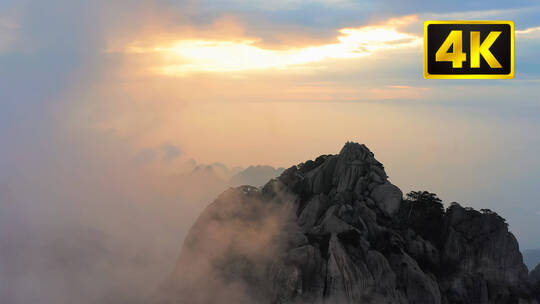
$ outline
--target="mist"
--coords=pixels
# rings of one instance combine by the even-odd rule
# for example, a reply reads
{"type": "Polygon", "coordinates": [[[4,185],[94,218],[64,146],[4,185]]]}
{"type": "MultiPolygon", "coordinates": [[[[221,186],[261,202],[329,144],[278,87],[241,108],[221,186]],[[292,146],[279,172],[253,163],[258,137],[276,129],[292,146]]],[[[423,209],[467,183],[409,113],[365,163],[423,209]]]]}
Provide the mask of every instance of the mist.
{"type": "MultiPolygon", "coordinates": [[[[64,152],[59,160],[57,154],[49,155],[41,154],[39,163],[4,182],[0,206],[0,251],[1,255],[0,294],[3,303],[69,303],[138,303],[144,301],[165,279],[174,267],[185,234],[200,212],[221,192],[231,186],[239,186],[237,175],[240,168],[231,169],[221,164],[199,164],[185,156],[167,153],[171,148],[158,147],[155,151],[146,151],[143,156],[138,153],[132,156],[112,144],[111,149],[98,158],[76,157],[64,152]]],[[[281,171],[267,171],[250,175],[257,179],[270,179],[281,171]]],[[[107,148],[103,141],[99,147],[102,154],[107,148]]]]}
{"type": "MultiPolygon", "coordinates": [[[[410,9],[378,7],[362,11],[361,19],[348,8],[336,8],[330,15],[325,4],[312,4],[316,9],[305,11],[301,5],[283,6],[269,14],[264,4],[243,9],[240,1],[232,9],[187,1],[119,1],[0,1],[0,303],[139,303],[154,293],[174,268],[186,234],[206,206],[228,187],[244,184],[259,186],[288,166],[336,151],[347,139],[367,144],[385,165],[393,183],[405,190],[428,190],[436,193],[445,201],[458,201],[476,208],[490,208],[506,218],[524,249],[540,247],[538,202],[540,135],[540,108],[538,104],[537,36],[534,32],[523,39],[517,61],[518,79],[510,83],[476,82],[474,86],[460,82],[425,83],[421,76],[421,49],[383,51],[365,60],[324,60],[302,69],[258,71],[167,77],[154,72],[153,68],[164,60],[158,56],[126,53],[124,49],[136,41],[149,46],[196,37],[222,40],[254,38],[258,46],[274,48],[329,43],[341,27],[369,25],[372,21],[411,13],[410,9]],[[324,26],[314,26],[312,22],[321,10],[329,17],[324,26]],[[290,10],[306,13],[307,19],[297,19],[290,10]]],[[[528,10],[521,25],[537,26],[535,10],[528,10]]]]}
{"type": "Polygon", "coordinates": [[[295,196],[280,191],[272,182],[265,189],[272,188],[271,192],[279,193],[279,198],[271,202],[264,201],[258,189],[250,186],[229,190],[221,194],[201,215],[191,229],[186,239],[176,266],[170,276],[159,288],[151,299],[151,303],[175,303],[182,301],[193,303],[262,303],[271,298],[269,290],[256,290],[252,286],[265,286],[265,281],[259,281],[268,271],[267,267],[276,261],[276,257],[284,254],[284,250],[289,243],[294,242],[294,237],[305,238],[299,226],[295,224],[295,196]]]}

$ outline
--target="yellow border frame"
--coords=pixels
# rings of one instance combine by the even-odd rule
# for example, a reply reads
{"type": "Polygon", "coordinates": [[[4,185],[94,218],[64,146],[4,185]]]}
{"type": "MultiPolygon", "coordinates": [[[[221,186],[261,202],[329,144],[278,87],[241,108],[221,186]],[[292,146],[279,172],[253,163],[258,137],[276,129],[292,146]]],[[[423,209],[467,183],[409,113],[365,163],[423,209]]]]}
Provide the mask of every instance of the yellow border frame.
{"type": "Polygon", "coordinates": [[[459,20],[437,21],[429,20],[424,22],[424,65],[423,72],[425,79],[513,79],[515,75],[515,25],[513,21],[471,21],[459,20]],[[511,37],[510,44],[511,42],[511,66],[509,74],[473,74],[475,75],[467,74],[439,74],[433,75],[428,73],[427,64],[427,29],[430,24],[506,24],[510,25],[511,37]]]}

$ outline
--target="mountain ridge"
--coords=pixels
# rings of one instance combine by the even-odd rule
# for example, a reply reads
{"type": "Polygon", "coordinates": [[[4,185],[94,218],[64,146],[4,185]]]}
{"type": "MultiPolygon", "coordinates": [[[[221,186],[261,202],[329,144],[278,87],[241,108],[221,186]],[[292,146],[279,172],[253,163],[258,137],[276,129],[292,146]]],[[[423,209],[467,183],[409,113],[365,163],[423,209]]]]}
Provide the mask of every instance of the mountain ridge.
{"type": "Polygon", "coordinates": [[[442,303],[537,303],[517,241],[502,218],[487,209],[480,211],[462,207],[456,203],[445,209],[436,195],[426,192],[412,192],[404,199],[401,190],[390,182],[383,166],[365,145],[347,142],[338,155],[324,155],[290,168],[261,188],[243,186],[227,190],[206,208],[188,234],[174,272],[153,299],[153,303],[173,303],[178,300],[187,303],[442,303]]]}

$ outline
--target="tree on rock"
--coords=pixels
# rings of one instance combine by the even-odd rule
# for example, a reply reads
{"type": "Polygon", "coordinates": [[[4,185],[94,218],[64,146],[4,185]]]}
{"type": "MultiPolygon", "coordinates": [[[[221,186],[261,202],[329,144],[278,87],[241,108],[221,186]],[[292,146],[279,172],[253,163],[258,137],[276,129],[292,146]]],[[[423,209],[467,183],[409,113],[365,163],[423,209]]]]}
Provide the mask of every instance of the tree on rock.
{"type": "Polygon", "coordinates": [[[411,191],[406,195],[399,212],[399,218],[402,226],[411,228],[417,232],[420,236],[436,245],[439,245],[443,226],[444,209],[441,198],[440,200],[436,194],[425,191],[411,191]]]}

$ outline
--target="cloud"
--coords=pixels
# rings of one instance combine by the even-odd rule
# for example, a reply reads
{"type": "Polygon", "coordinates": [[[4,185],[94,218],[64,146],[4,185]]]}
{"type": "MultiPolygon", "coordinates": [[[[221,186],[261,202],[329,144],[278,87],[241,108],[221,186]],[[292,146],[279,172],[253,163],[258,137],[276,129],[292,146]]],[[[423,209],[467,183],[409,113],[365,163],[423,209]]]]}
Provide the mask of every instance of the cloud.
{"type": "Polygon", "coordinates": [[[386,87],[397,89],[409,89],[424,90],[428,90],[431,88],[421,87],[416,87],[405,85],[390,85],[386,87]]]}
{"type": "Polygon", "coordinates": [[[520,44],[522,50],[523,48],[528,54],[528,52],[536,50],[538,46],[537,44],[540,40],[540,26],[535,26],[537,27],[531,27],[521,30],[517,30],[515,31],[516,37],[516,41],[517,41],[525,44],[520,44]],[[531,43],[536,45],[526,45],[531,43]]]}
{"type": "MultiPolygon", "coordinates": [[[[318,39],[314,36],[299,28],[280,28],[280,32],[291,33],[288,38],[286,34],[277,35],[262,31],[258,25],[268,22],[273,26],[283,26],[274,20],[256,21],[247,19],[240,21],[235,17],[224,17],[208,26],[190,28],[183,32],[177,31],[158,41],[141,37],[123,46],[117,46],[111,50],[127,56],[135,55],[152,64],[142,67],[146,72],[168,76],[188,76],[198,73],[229,73],[236,75],[252,71],[268,71],[323,72],[328,65],[321,62],[336,59],[360,59],[383,51],[412,49],[421,50],[422,20],[433,19],[514,18],[527,15],[532,11],[538,11],[538,7],[521,7],[486,10],[480,10],[444,13],[424,13],[417,15],[410,15],[389,19],[383,22],[355,27],[342,27],[335,30],[338,34],[331,38],[327,37],[328,28],[318,39]],[[290,41],[297,41],[294,46],[290,41]]],[[[534,38],[538,32],[538,25],[516,31],[518,38],[534,38]]]]}
{"type": "Polygon", "coordinates": [[[250,7],[262,10],[272,11],[283,10],[287,10],[298,9],[305,6],[310,5],[317,5],[337,7],[343,8],[347,8],[357,6],[357,4],[355,1],[347,0],[279,0],[270,2],[263,0],[255,0],[251,1],[239,0],[229,0],[227,1],[221,1],[221,5],[231,5],[243,7],[250,7]]]}
{"type": "Polygon", "coordinates": [[[521,34],[527,34],[535,32],[540,31],[540,26],[536,27],[534,27],[528,28],[524,30],[516,30],[515,33],[520,35],[521,34]]]}
{"type": "Polygon", "coordinates": [[[256,40],[249,39],[245,40],[180,40],[169,43],[169,46],[140,47],[136,44],[126,47],[128,53],[157,55],[163,59],[164,64],[153,68],[158,73],[171,76],[183,76],[198,72],[227,72],[272,69],[282,69],[306,65],[328,59],[358,58],[370,55],[380,50],[397,49],[421,46],[421,37],[400,31],[399,28],[418,21],[417,16],[405,16],[396,19],[392,19],[381,25],[373,25],[354,28],[341,28],[336,38],[337,42],[327,44],[307,46],[297,48],[281,50],[266,49],[256,45],[256,40]]]}
{"type": "Polygon", "coordinates": [[[425,13],[426,17],[435,20],[462,20],[475,19],[498,18],[504,18],[509,19],[511,17],[532,11],[538,10],[538,7],[519,7],[515,8],[495,9],[490,9],[463,11],[459,11],[436,13],[425,13]]]}

